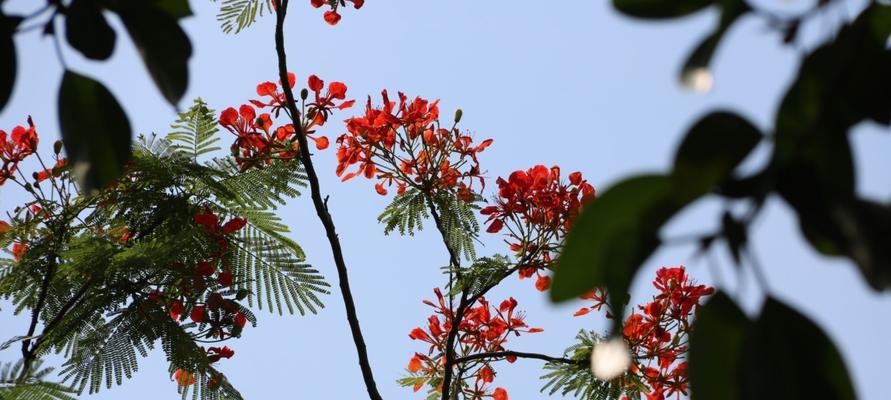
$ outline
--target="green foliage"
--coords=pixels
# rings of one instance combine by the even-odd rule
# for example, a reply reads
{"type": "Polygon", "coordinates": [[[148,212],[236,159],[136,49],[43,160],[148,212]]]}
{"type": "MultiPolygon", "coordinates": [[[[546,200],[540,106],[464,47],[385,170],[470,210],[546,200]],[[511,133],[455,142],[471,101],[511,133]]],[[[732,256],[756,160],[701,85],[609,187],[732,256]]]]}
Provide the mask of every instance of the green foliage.
{"type": "Polygon", "coordinates": [[[388,234],[397,229],[402,236],[407,234],[412,236],[417,232],[423,229],[423,220],[429,217],[428,207],[425,195],[420,191],[414,188],[410,188],[394,197],[393,201],[389,204],[378,218],[378,222],[384,223],[384,234],[388,234]]]}
{"type": "Polygon", "coordinates": [[[565,350],[564,357],[577,362],[573,364],[560,362],[549,362],[543,368],[547,373],[539,378],[546,381],[540,392],[552,395],[559,393],[564,396],[569,395],[576,399],[591,400],[618,400],[622,394],[621,386],[612,382],[599,380],[592,373],[590,367],[590,360],[592,348],[603,339],[592,331],[581,330],[576,337],[577,342],[565,350]]]}
{"type": "Polygon", "coordinates": [[[39,361],[32,366],[31,372],[20,380],[24,361],[13,363],[5,363],[0,368],[0,400],[74,400],[72,389],[57,383],[47,382],[43,379],[53,372],[53,368],[40,368],[39,361]]]}
{"type": "MultiPolygon", "coordinates": [[[[185,323],[190,310],[186,309],[179,322],[171,318],[167,302],[150,299],[160,291],[189,304],[204,303],[204,288],[194,291],[194,271],[184,267],[206,259],[220,245],[208,240],[206,229],[193,222],[196,214],[210,208],[223,222],[237,216],[245,218],[248,224],[229,239],[223,265],[234,273],[231,287],[216,286],[211,289],[231,298],[236,311],[208,311],[212,322],[240,313],[256,326],[254,314],[239,301],[280,313],[315,313],[322,305],[319,295],[328,293],[322,276],[306,262],[301,246],[285,236],[290,230],[273,211],[305,185],[303,170],[297,163],[274,163],[264,168],[241,172],[231,159],[215,159],[199,164],[198,157],[214,151],[214,112],[198,99],[192,108],[180,116],[169,138],[143,137],[135,149],[124,178],[95,194],[85,194],[65,204],[43,204],[50,214],[42,219],[15,214],[13,229],[0,238],[0,245],[15,241],[29,244],[29,249],[20,261],[4,259],[0,265],[0,296],[11,299],[17,311],[32,310],[44,301],[39,317],[45,331],[31,338],[17,337],[13,341],[31,340],[35,358],[57,351],[66,358],[61,374],[77,393],[91,393],[120,384],[138,370],[138,361],[159,344],[170,364],[171,374],[181,369],[194,374],[196,384],[180,388],[185,399],[241,399],[200,343],[214,336],[208,324],[185,323]],[[121,238],[122,231],[132,236],[121,238]]],[[[229,335],[239,336],[242,331],[233,329],[229,335]]]]}
{"type": "Polygon", "coordinates": [[[262,17],[266,13],[274,13],[271,0],[221,0],[221,8],[217,18],[221,25],[222,30],[227,33],[238,33],[255,22],[258,16],[262,17]]]}
{"type": "Polygon", "coordinates": [[[434,207],[442,223],[447,244],[452,251],[468,260],[476,259],[475,245],[480,227],[476,216],[480,208],[476,203],[483,199],[477,198],[472,202],[462,201],[454,193],[447,191],[438,191],[429,196],[416,188],[409,188],[404,192],[394,197],[393,201],[389,204],[378,218],[378,221],[384,224],[384,233],[388,234],[397,229],[401,235],[412,235],[423,229],[423,220],[430,217],[430,207],[434,207]]]}
{"type": "Polygon", "coordinates": [[[206,103],[199,98],[194,100],[194,105],[186,112],[180,113],[177,121],[171,125],[172,131],[165,138],[173,143],[172,150],[183,153],[191,153],[192,159],[197,161],[200,156],[220,150],[220,147],[214,146],[220,139],[216,135],[218,128],[214,110],[208,108],[206,103]]]}
{"type": "Polygon", "coordinates": [[[451,293],[454,294],[465,292],[472,296],[482,293],[498,283],[502,280],[510,273],[512,264],[508,257],[500,255],[496,255],[489,257],[481,257],[477,259],[468,267],[462,268],[461,280],[452,288],[451,293]]]}

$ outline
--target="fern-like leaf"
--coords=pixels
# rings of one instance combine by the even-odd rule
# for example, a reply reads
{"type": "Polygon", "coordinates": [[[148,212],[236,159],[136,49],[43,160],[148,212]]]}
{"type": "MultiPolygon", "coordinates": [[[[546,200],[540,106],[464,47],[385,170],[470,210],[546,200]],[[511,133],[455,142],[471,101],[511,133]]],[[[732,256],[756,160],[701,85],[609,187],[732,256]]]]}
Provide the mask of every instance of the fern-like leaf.
{"type": "Polygon", "coordinates": [[[267,13],[273,13],[271,0],[222,0],[220,11],[217,18],[221,25],[221,29],[226,33],[238,33],[255,22],[258,16],[262,16],[267,13]]]}

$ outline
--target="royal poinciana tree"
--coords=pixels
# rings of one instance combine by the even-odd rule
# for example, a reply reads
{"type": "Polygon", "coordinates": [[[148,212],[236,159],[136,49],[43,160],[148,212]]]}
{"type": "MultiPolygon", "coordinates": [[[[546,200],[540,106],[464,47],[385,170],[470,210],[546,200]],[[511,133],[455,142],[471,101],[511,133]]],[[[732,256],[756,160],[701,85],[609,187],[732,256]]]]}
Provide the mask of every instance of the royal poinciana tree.
{"type": "MultiPolygon", "coordinates": [[[[716,112],[698,122],[680,145],[672,173],[632,177],[596,194],[590,173],[560,171],[559,166],[530,165],[493,180],[485,175],[485,150],[496,142],[461,126],[462,110],[441,117],[438,101],[384,91],[357,106],[344,83],[291,72],[284,46],[289,0],[221,0],[222,30],[239,32],[265,13],[274,14],[278,75],[256,85],[256,98],[234,100],[217,113],[199,99],[173,123],[170,134],[130,140],[130,123],[109,91],[93,78],[66,70],[59,96],[62,140],[49,155],[37,154],[38,127],[30,118],[0,135],[0,185],[19,188],[31,197],[0,220],[0,244],[10,255],[0,262],[0,292],[28,322],[27,330],[2,345],[20,347],[21,358],[0,370],[0,399],[65,399],[122,384],[154,346],[165,352],[173,384],[185,397],[239,399],[241,395],[223,373],[227,359],[238,356],[237,339],[258,325],[257,309],[292,314],[318,313],[329,285],[311,265],[274,210],[307,189],[328,242],[368,398],[382,400],[363,337],[356,309],[340,238],[319,182],[319,174],[372,181],[369,186],[393,201],[377,216],[385,233],[413,234],[432,222],[442,241],[442,257],[423,260],[431,269],[446,265],[443,282],[431,282],[430,317],[406,334],[406,375],[395,377],[411,397],[508,400],[511,385],[496,378],[502,363],[544,362],[543,392],[586,399],[745,398],[855,398],[845,367],[832,342],[811,321],[771,297],[756,321],[750,320],[727,296],[693,280],[682,266],[662,267],[652,279],[652,301],[628,305],[626,293],[636,270],[660,244],[660,226],[695,199],[712,194],[751,205],[746,215],[723,214],[721,230],[693,238],[708,252],[718,240],[726,241],[735,259],[760,273],[745,236],[766,197],[775,192],[797,211],[805,235],[820,252],[850,257],[876,289],[888,287],[889,206],[856,198],[851,185],[850,159],[847,130],[863,118],[888,125],[891,118],[888,36],[891,32],[891,9],[871,1],[857,18],[807,58],[783,105],[772,140],[776,153],[764,171],[742,179],[733,170],[766,135],[734,113],[716,112]],[[506,279],[530,279],[530,291],[549,292],[556,301],[580,297],[587,305],[566,318],[602,317],[614,321],[610,332],[581,331],[563,355],[513,347],[512,336],[547,334],[513,297],[493,299],[488,294],[506,279]],[[505,246],[492,254],[478,254],[475,245],[481,235],[498,235],[505,246]],[[51,352],[63,355],[57,380],[40,363],[51,352]],[[316,170],[313,158],[336,157],[335,171],[316,170]],[[20,163],[34,157],[41,168],[25,172],[20,163]]],[[[3,62],[0,106],[8,99],[16,67],[12,36],[40,26],[61,45],[53,27],[57,18],[66,20],[66,42],[92,60],[109,58],[116,33],[104,22],[103,9],[120,15],[164,97],[174,105],[183,94],[191,46],[176,21],[191,12],[186,1],[53,0],[30,16],[1,16],[0,49],[12,63],[3,62]],[[158,17],[165,41],[150,35],[139,12],[158,17]]],[[[614,1],[619,11],[638,18],[676,18],[713,5],[722,9],[721,26],[696,49],[682,71],[682,80],[698,89],[709,82],[708,62],[723,34],[736,19],[748,14],[769,19],[789,43],[811,15],[777,16],[738,0],[614,1]]],[[[364,0],[312,0],[328,24],[337,26],[345,9],[361,10],[364,0]]],[[[835,2],[827,0],[815,4],[816,13],[835,2]]]]}

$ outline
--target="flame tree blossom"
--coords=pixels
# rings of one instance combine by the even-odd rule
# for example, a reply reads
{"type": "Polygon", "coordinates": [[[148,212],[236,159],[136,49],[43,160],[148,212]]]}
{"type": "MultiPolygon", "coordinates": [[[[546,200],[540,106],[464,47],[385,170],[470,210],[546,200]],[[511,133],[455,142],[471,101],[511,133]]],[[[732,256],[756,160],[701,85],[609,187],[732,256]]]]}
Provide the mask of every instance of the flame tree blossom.
{"type": "MultiPolygon", "coordinates": [[[[281,83],[264,82],[257,85],[256,92],[260,99],[250,100],[249,104],[243,104],[237,108],[231,107],[224,109],[221,113],[218,121],[221,126],[237,137],[231,147],[231,151],[238,165],[244,170],[269,164],[276,159],[288,161],[299,157],[298,131],[291,122],[276,126],[274,120],[283,112],[290,114],[285,104],[285,96],[280,87],[281,83]]],[[[346,100],[347,86],[340,82],[330,82],[326,88],[323,80],[315,75],[310,75],[307,80],[307,88],[300,91],[301,103],[299,119],[308,139],[314,140],[317,150],[324,150],[330,145],[327,136],[319,136],[315,134],[317,128],[324,125],[334,111],[351,107],[355,101],[346,100]]],[[[289,86],[293,88],[296,83],[296,76],[289,72],[289,86]]],[[[291,116],[287,115],[287,120],[292,121],[291,116]]]]}
{"type": "Polygon", "coordinates": [[[552,269],[563,240],[572,222],[584,204],[595,199],[595,188],[585,180],[580,172],[570,173],[568,182],[561,181],[561,170],[557,165],[548,168],[543,165],[537,165],[527,170],[519,170],[511,173],[507,179],[497,178],[498,193],[494,200],[495,204],[482,209],[481,213],[486,216],[487,232],[494,233],[505,231],[510,248],[522,263],[519,269],[520,279],[537,276],[535,286],[540,291],[546,291],[550,286],[550,276],[540,274],[541,270],[552,269]]]}
{"type": "Polygon", "coordinates": [[[373,106],[370,96],[367,101],[364,115],[350,118],[346,122],[347,132],[337,139],[337,174],[344,181],[360,176],[370,179],[376,179],[375,190],[382,195],[386,195],[389,187],[396,185],[398,195],[410,187],[425,193],[444,191],[455,193],[464,201],[474,201],[475,182],[481,190],[484,185],[477,156],[492,143],[491,138],[475,144],[471,135],[461,132],[457,127],[461,114],[459,109],[454,122],[450,127],[444,127],[440,122],[439,100],[431,101],[418,97],[410,101],[405,94],[398,92],[398,102],[390,100],[386,89],[382,94],[382,106],[373,106]]]}
{"type": "MultiPolygon", "coordinates": [[[[459,322],[457,328],[458,358],[475,354],[499,352],[505,350],[504,345],[510,336],[542,332],[542,328],[530,328],[525,322],[525,313],[516,309],[518,302],[512,297],[503,301],[496,307],[481,297],[459,322]]],[[[434,313],[428,318],[426,327],[417,327],[408,334],[412,340],[420,341],[429,345],[426,352],[414,354],[409,361],[407,368],[409,376],[399,381],[404,385],[411,386],[416,392],[427,385],[437,392],[441,392],[443,365],[448,334],[455,322],[455,314],[448,305],[441,291],[437,287],[434,291],[437,302],[427,300],[423,302],[434,309],[434,313]]],[[[490,397],[507,399],[507,390],[501,387],[492,388],[490,384],[494,381],[495,373],[491,365],[492,360],[482,359],[463,366],[460,372],[461,390],[466,399],[479,400],[490,397]]],[[[507,357],[508,362],[515,362],[517,357],[507,357]]]]}

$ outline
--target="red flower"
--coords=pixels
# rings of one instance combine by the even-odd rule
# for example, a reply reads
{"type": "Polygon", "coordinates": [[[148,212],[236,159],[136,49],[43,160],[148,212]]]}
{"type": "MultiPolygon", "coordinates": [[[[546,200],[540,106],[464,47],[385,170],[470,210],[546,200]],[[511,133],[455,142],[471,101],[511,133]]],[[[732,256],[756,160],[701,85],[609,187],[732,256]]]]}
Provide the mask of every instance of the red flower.
{"type": "Polygon", "coordinates": [[[185,312],[185,308],[182,303],[178,300],[174,300],[171,305],[169,309],[169,314],[173,320],[179,320],[180,316],[185,312]]]}
{"type": "Polygon", "coordinates": [[[217,347],[212,347],[208,348],[208,352],[212,352],[217,354],[220,358],[225,358],[229,359],[236,353],[227,346],[225,346],[221,348],[217,347]]]}
{"type": "Polygon", "coordinates": [[[422,366],[420,355],[416,353],[411,359],[409,363],[407,368],[409,372],[414,373],[415,373],[421,370],[422,366]]]}
{"type": "Polygon", "coordinates": [[[184,387],[188,387],[196,382],[195,375],[189,372],[182,369],[177,369],[174,375],[175,380],[179,386],[184,387]]]}
{"type": "Polygon", "coordinates": [[[234,321],[237,326],[241,328],[245,327],[246,321],[246,316],[240,312],[235,315],[234,321]]]}
{"type": "Polygon", "coordinates": [[[233,277],[231,271],[227,269],[219,274],[218,279],[218,283],[223,286],[227,287],[232,285],[232,281],[233,277]]]}
{"type": "MultiPolygon", "coordinates": [[[[345,181],[361,175],[369,179],[378,179],[375,191],[383,193],[382,187],[396,185],[399,193],[410,187],[418,190],[450,192],[461,200],[475,201],[472,185],[479,181],[481,188],[484,182],[476,155],[488,146],[491,139],[474,146],[472,137],[454,127],[447,129],[442,127],[439,120],[438,100],[432,102],[418,97],[410,101],[402,92],[398,93],[399,102],[391,101],[386,90],[381,93],[383,101],[380,107],[373,106],[369,96],[364,115],[351,118],[346,121],[348,133],[341,135],[337,140],[338,145],[336,174],[345,181]]],[[[334,85],[328,88],[330,96],[343,96],[341,87],[334,85]]]]}
{"type": "Polygon", "coordinates": [[[9,135],[4,131],[0,129],[0,165],[0,185],[4,184],[6,180],[12,177],[17,170],[18,164],[28,156],[35,152],[39,141],[37,136],[36,129],[30,116],[27,119],[29,127],[16,126],[9,135]]]}
{"type": "Polygon", "coordinates": [[[223,234],[230,234],[235,232],[243,228],[247,223],[246,219],[238,217],[240,218],[235,218],[229,221],[223,225],[223,234]]]}
{"type": "Polygon", "coordinates": [[[192,309],[192,310],[190,314],[190,319],[196,323],[200,323],[205,321],[205,315],[206,311],[204,306],[197,306],[192,309]]]}
{"type": "Polygon", "coordinates": [[[548,276],[543,275],[538,277],[535,283],[535,286],[537,290],[543,292],[549,289],[551,285],[551,278],[548,276]]]}
{"type": "Polygon", "coordinates": [[[215,267],[212,261],[203,260],[198,262],[195,273],[200,276],[209,276],[213,275],[215,271],[215,267]]]}
{"type": "Polygon", "coordinates": [[[204,212],[195,215],[194,220],[196,224],[203,226],[208,233],[216,234],[219,230],[218,223],[218,219],[216,215],[209,208],[205,207],[204,212]]]}
{"type": "Polygon", "coordinates": [[[20,261],[24,256],[28,249],[28,244],[24,243],[14,243],[12,249],[13,254],[15,261],[20,261]]]}
{"type": "Polygon", "coordinates": [[[499,387],[494,390],[494,391],[492,395],[493,399],[494,400],[509,400],[509,398],[507,392],[504,388],[499,387]]]}
{"type": "Polygon", "coordinates": [[[1,220],[0,221],[0,235],[2,235],[8,232],[12,229],[11,225],[5,221],[1,220]]]}

